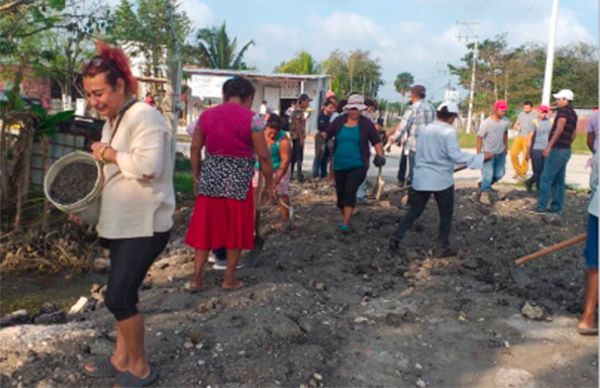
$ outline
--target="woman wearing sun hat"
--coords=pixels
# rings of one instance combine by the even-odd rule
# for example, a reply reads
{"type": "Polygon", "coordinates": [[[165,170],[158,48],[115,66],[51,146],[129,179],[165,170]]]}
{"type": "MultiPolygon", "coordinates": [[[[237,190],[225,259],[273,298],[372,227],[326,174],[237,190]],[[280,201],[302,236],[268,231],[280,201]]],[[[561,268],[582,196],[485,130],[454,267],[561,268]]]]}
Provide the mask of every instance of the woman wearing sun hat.
{"type": "Polygon", "coordinates": [[[381,167],[386,163],[381,142],[373,124],[368,118],[363,116],[362,112],[366,109],[363,96],[355,94],[350,96],[344,108],[345,113],[336,118],[330,125],[327,131],[327,139],[334,138],[334,171],[337,199],[337,205],[341,212],[343,219],[339,226],[339,231],[346,234],[349,230],[349,225],[356,203],[356,194],[359,186],[366,176],[369,166],[370,144],[375,147],[376,153],[374,160],[374,166],[381,167]]]}

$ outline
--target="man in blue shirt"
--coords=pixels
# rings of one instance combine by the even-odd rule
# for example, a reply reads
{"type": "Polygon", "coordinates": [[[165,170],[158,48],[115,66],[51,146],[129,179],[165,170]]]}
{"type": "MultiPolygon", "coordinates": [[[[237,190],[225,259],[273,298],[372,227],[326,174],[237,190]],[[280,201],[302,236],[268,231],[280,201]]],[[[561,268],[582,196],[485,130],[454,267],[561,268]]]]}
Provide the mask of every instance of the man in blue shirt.
{"type": "Polygon", "coordinates": [[[462,152],[459,147],[456,132],[452,125],[458,115],[458,106],[453,102],[446,101],[437,108],[437,120],[420,130],[417,140],[413,180],[409,193],[409,209],[406,215],[402,218],[398,227],[390,240],[390,249],[397,252],[401,241],[406,232],[425,209],[430,196],[434,195],[439,211],[440,217],[437,253],[440,257],[453,255],[449,242],[453,212],[454,192],[454,169],[456,164],[464,164],[471,169],[482,169],[484,161],[493,157],[493,153],[482,153],[475,155],[462,152]]]}

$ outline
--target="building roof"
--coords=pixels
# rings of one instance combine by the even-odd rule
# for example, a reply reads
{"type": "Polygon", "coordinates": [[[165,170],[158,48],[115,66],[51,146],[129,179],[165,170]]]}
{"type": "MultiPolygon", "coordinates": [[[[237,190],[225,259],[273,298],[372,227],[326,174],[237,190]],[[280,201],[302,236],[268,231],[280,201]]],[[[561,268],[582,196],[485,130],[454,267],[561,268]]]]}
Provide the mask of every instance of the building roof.
{"type": "Polygon", "coordinates": [[[209,75],[236,76],[236,75],[251,78],[274,78],[285,79],[308,80],[316,80],[329,78],[329,76],[325,74],[320,74],[316,75],[312,74],[298,74],[276,73],[263,73],[252,71],[239,70],[217,69],[195,68],[183,68],[183,72],[190,74],[209,75]]]}

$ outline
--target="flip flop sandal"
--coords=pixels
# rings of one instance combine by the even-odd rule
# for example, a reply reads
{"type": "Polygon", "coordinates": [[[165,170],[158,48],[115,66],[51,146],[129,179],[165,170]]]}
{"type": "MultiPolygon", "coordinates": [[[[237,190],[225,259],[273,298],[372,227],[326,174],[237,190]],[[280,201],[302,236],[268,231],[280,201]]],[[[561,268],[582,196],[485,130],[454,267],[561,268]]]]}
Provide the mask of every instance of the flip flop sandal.
{"type": "Polygon", "coordinates": [[[245,283],[241,281],[240,281],[236,287],[226,287],[228,288],[221,286],[221,287],[224,291],[228,291],[228,292],[232,291],[239,290],[245,287],[245,283]]]}
{"type": "Polygon", "coordinates": [[[598,335],[598,327],[580,328],[578,326],[577,330],[580,335],[598,335]]]}
{"type": "Polygon", "coordinates": [[[202,291],[202,288],[199,288],[192,286],[192,282],[189,281],[184,284],[183,289],[185,292],[190,293],[192,294],[197,293],[202,291]]]}
{"type": "Polygon", "coordinates": [[[139,378],[127,371],[118,373],[115,383],[118,387],[142,387],[151,385],[158,380],[159,375],[156,369],[150,366],[150,374],[145,378],[139,378]]]}
{"type": "Polygon", "coordinates": [[[104,357],[102,358],[98,358],[93,361],[95,369],[92,371],[86,369],[84,364],[82,369],[84,374],[90,377],[99,378],[106,378],[115,377],[119,372],[114,366],[110,360],[110,357],[104,357]]]}

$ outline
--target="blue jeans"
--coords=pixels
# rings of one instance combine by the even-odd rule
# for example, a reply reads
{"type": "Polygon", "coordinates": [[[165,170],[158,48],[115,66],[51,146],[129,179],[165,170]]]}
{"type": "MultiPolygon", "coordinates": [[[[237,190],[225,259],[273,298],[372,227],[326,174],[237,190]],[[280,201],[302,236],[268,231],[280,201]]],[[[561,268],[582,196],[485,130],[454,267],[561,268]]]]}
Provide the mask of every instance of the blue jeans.
{"type": "Polygon", "coordinates": [[[488,161],[484,162],[482,171],[481,192],[489,192],[493,184],[497,182],[504,176],[505,172],[506,156],[506,152],[502,152],[504,153],[494,155],[494,157],[488,161]]]}
{"type": "Polygon", "coordinates": [[[564,200],[565,186],[566,167],[571,155],[571,149],[552,148],[545,161],[543,170],[540,181],[540,188],[538,194],[538,203],[537,207],[538,211],[546,211],[548,202],[552,196],[550,207],[550,212],[559,213],[562,209],[564,200]]]}

